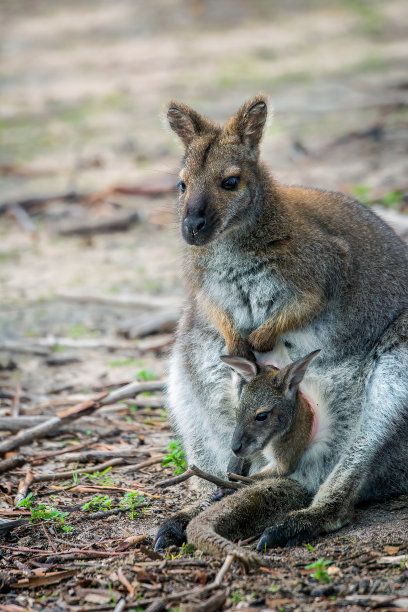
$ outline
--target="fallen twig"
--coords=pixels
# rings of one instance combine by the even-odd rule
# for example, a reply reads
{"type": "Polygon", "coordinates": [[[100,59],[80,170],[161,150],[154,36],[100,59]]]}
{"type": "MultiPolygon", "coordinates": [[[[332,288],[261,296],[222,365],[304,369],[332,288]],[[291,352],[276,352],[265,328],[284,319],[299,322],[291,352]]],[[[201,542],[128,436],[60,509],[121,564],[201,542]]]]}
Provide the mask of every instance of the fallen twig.
{"type": "Polygon", "coordinates": [[[12,469],[19,467],[23,465],[27,462],[27,458],[23,455],[19,454],[0,461],[0,473],[4,473],[12,469]]]}
{"type": "Polygon", "coordinates": [[[233,562],[235,557],[233,554],[228,554],[222,566],[216,576],[213,582],[203,587],[191,590],[182,591],[178,593],[173,593],[167,596],[166,599],[172,601],[180,599],[186,596],[195,596],[203,594],[215,589],[220,586],[225,575],[230,568],[233,562]]]}
{"type": "Polygon", "coordinates": [[[178,484],[192,477],[193,476],[197,476],[214,484],[220,487],[230,489],[237,489],[241,488],[246,485],[240,482],[225,481],[219,478],[201,470],[194,465],[190,465],[184,473],[178,476],[156,483],[156,487],[164,488],[178,484]]]}
{"type": "Polygon", "coordinates": [[[82,235],[89,235],[93,234],[127,230],[139,220],[139,214],[134,211],[132,212],[119,212],[114,215],[107,218],[92,220],[85,222],[70,222],[63,225],[57,230],[59,234],[63,236],[82,235]]]}
{"type": "MultiPolygon", "coordinates": [[[[73,478],[74,474],[78,473],[78,469],[66,471],[40,474],[35,474],[33,478],[33,482],[44,482],[69,478],[73,478]]],[[[110,467],[123,464],[125,460],[122,458],[115,458],[110,460],[88,468],[86,468],[86,472],[83,473],[91,474],[98,471],[102,471],[110,467]]]]}
{"type": "Polygon", "coordinates": [[[50,545],[54,552],[57,552],[57,549],[49,535],[47,531],[44,523],[41,523],[41,525],[48,541],[50,545]]]}
{"type": "Polygon", "coordinates": [[[15,496],[14,501],[16,507],[27,495],[28,490],[33,481],[33,474],[30,469],[28,469],[24,478],[24,479],[19,482],[17,495],[15,496]]]}
{"type": "Polygon", "coordinates": [[[149,466],[154,465],[160,463],[166,455],[160,455],[158,456],[152,457],[152,458],[137,464],[131,466],[126,468],[125,471],[126,474],[134,472],[149,466]]]}
{"type": "Polygon", "coordinates": [[[4,453],[19,447],[45,435],[55,434],[60,430],[62,426],[85,415],[91,414],[102,406],[108,405],[119,401],[126,398],[134,397],[138,394],[147,391],[163,391],[166,384],[162,381],[156,381],[154,382],[137,382],[131,383],[114,391],[110,394],[104,393],[97,397],[81,403],[68,409],[56,416],[49,419],[45,422],[30,428],[24,431],[20,431],[17,435],[8,437],[0,443],[0,454],[4,453]]]}
{"type": "Polygon", "coordinates": [[[45,435],[52,433],[57,433],[63,425],[86,414],[87,415],[93,412],[102,405],[101,400],[106,397],[106,392],[93,400],[89,400],[73,407],[60,414],[49,419],[45,422],[20,432],[14,436],[9,436],[0,443],[0,454],[4,453],[19,447],[45,435]]]}
{"type": "Polygon", "coordinates": [[[231,472],[227,472],[227,477],[233,481],[236,481],[245,483],[250,484],[256,481],[255,480],[255,479],[245,476],[237,474],[231,472]]]}
{"type": "Polygon", "coordinates": [[[152,313],[141,315],[140,317],[119,323],[119,332],[131,339],[140,338],[157,333],[166,333],[174,331],[175,328],[180,316],[180,313],[178,309],[172,309],[152,314],[152,313]]]}

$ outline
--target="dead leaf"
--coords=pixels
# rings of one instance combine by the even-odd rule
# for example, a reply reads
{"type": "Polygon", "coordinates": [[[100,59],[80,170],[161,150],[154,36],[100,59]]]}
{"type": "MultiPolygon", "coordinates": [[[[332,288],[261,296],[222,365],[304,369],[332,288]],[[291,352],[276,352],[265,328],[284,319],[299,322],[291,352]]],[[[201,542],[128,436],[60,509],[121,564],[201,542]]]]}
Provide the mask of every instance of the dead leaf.
{"type": "Polygon", "coordinates": [[[128,537],[120,544],[119,545],[116,549],[119,552],[127,550],[130,547],[143,541],[148,537],[146,533],[141,535],[136,535],[128,537]]]}
{"type": "Polygon", "coordinates": [[[10,586],[14,588],[34,588],[46,585],[54,584],[66,579],[70,578],[74,576],[78,573],[79,569],[75,569],[73,570],[69,570],[53,572],[45,573],[40,576],[34,576],[27,578],[21,579],[16,583],[12,583],[10,586]]]}
{"type": "Polygon", "coordinates": [[[384,546],[384,548],[383,549],[386,554],[391,555],[395,555],[399,552],[400,546],[396,546],[388,545],[389,546],[384,546]]]}

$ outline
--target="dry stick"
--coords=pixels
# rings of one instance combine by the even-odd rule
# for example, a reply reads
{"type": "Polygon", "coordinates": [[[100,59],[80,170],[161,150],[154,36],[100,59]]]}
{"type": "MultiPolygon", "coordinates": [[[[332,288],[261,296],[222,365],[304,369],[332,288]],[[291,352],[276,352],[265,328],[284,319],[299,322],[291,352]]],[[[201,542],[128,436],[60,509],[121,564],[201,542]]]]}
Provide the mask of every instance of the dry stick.
{"type": "Polygon", "coordinates": [[[41,424],[20,432],[14,436],[10,436],[0,443],[0,454],[2,454],[47,434],[56,434],[62,426],[82,416],[91,414],[102,406],[108,405],[136,395],[142,392],[149,391],[163,391],[165,384],[163,381],[141,383],[134,382],[114,391],[108,395],[104,393],[98,397],[84,402],[74,406],[41,424]]]}
{"type": "Polygon", "coordinates": [[[38,553],[38,556],[47,556],[58,557],[70,554],[81,554],[94,555],[98,557],[123,556],[128,555],[129,552],[101,551],[85,549],[73,549],[66,551],[54,553],[53,551],[45,551],[42,549],[22,547],[16,547],[4,545],[0,545],[0,549],[4,549],[24,553],[38,553]]]}
{"type": "Polygon", "coordinates": [[[197,476],[214,484],[220,487],[232,489],[239,489],[245,486],[243,483],[226,481],[219,478],[208,473],[203,471],[194,465],[189,465],[188,470],[181,475],[158,483],[154,486],[164,488],[185,481],[193,476],[197,476]]]}
{"type": "MultiPolygon", "coordinates": [[[[40,474],[34,475],[33,482],[41,482],[52,481],[58,479],[72,478],[75,473],[78,473],[78,469],[69,471],[40,474]]],[[[102,471],[109,467],[123,464],[124,460],[121,458],[115,458],[110,460],[92,467],[86,469],[87,474],[93,473],[98,471],[102,471]]]]}
{"type": "Polygon", "coordinates": [[[161,463],[162,459],[167,455],[158,455],[160,456],[153,457],[150,459],[142,462],[138,464],[133,465],[125,469],[126,474],[134,472],[149,466],[161,463]]]}
{"type": "Polygon", "coordinates": [[[227,472],[227,476],[233,481],[236,481],[250,484],[256,481],[252,478],[237,474],[231,472],[227,472]]]}
{"type": "Polygon", "coordinates": [[[51,433],[56,434],[60,429],[62,425],[86,414],[88,414],[100,407],[100,400],[107,395],[104,394],[94,400],[89,400],[71,408],[57,416],[52,417],[45,422],[23,431],[14,436],[10,436],[0,443],[0,453],[4,453],[14,449],[22,445],[27,444],[33,440],[44,436],[51,433]]]}
{"type": "MultiPolygon", "coordinates": [[[[70,460],[76,460],[75,456],[81,454],[74,451],[78,451],[85,447],[89,446],[97,442],[100,439],[97,437],[78,445],[71,447],[60,449],[53,451],[46,452],[39,455],[33,455],[32,458],[28,456],[27,460],[33,465],[35,465],[50,458],[65,454],[69,454],[70,460]]],[[[68,460],[68,457],[64,459],[68,460]]]]}
{"type": "Polygon", "coordinates": [[[182,474],[159,482],[155,484],[156,487],[161,488],[167,488],[167,487],[175,485],[185,481],[195,475],[195,473],[189,468],[182,474]]]}
{"type": "Polygon", "coordinates": [[[128,591],[132,598],[135,594],[135,590],[134,588],[124,574],[123,571],[122,567],[120,567],[117,572],[118,578],[121,583],[128,591]]]}
{"type": "Polygon", "coordinates": [[[200,595],[219,587],[225,575],[230,568],[236,556],[232,554],[228,554],[214,581],[208,585],[204,587],[196,589],[183,591],[178,593],[171,594],[165,598],[172,601],[179,599],[186,596],[193,596],[200,595]]]}
{"type": "Polygon", "coordinates": [[[0,461],[0,473],[3,473],[25,464],[27,460],[27,458],[20,454],[11,457],[7,459],[0,461]]]}
{"type": "MultiPolygon", "coordinates": [[[[60,458],[64,461],[84,463],[91,461],[113,458],[133,458],[140,455],[144,455],[148,454],[144,450],[138,449],[130,449],[106,451],[86,451],[82,453],[76,452],[70,452],[70,449],[65,449],[65,457],[60,458]]],[[[37,462],[37,458],[31,462],[33,463],[37,462]]],[[[50,453],[50,457],[54,455],[54,453],[50,453]]],[[[58,454],[62,454],[59,451],[58,454]]]]}
{"type": "Polygon", "coordinates": [[[19,382],[16,387],[15,394],[12,401],[12,405],[11,409],[12,417],[16,417],[19,415],[20,405],[20,400],[22,388],[21,382],[19,382]]]}
{"type": "Polygon", "coordinates": [[[14,505],[17,506],[27,495],[29,487],[33,481],[33,474],[29,468],[26,473],[25,478],[19,482],[17,495],[15,497],[14,501],[14,505]]]}
{"type": "Polygon", "coordinates": [[[116,605],[113,612],[123,612],[124,609],[126,605],[126,599],[122,597],[116,605]]]}
{"type": "Polygon", "coordinates": [[[183,607],[183,612],[214,612],[222,608],[227,598],[227,594],[225,590],[216,594],[206,601],[196,605],[191,604],[183,607]]]}
{"type": "Polygon", "coordinates": [[[48,533],[44,524],[43,522],[41,525],[49,543],[54,552],[58,552],[56,547],[50,537],[48,533]]]}

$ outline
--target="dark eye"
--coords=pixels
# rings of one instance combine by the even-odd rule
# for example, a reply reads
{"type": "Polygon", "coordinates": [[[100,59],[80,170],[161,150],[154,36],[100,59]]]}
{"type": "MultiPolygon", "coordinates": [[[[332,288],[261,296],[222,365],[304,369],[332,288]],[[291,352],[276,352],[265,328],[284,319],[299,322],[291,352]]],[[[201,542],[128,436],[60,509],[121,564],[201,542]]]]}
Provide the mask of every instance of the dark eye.
{"type": "Polygon", "coordinates": [[[255,417],[255,421],[262,422],[266,421],[267,420],[269,416],[269,412],[259,412],[255,417]]]}
{"type": "Polygon", "coordinates": [[[186,186],[185,182],[180,180],[177,185],[177,187],[180,191],[184,193],[186,190],[186,186]]]}
{"type": "Polygon", "coordinates": [[[223,180],[221,185],[223,189],[229,190],[233,190],[237,187],[239,182],[239,178],[237,177],[228,177],[223,180]]]}

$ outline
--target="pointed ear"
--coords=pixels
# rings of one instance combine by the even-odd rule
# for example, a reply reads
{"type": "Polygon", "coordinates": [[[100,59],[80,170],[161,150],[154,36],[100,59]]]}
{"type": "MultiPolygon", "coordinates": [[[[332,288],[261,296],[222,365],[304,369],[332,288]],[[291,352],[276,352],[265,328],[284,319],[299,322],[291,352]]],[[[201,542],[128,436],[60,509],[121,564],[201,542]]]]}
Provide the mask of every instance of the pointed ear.
{"type": "Polygon", "coordinates": [[[245,358],[237,356],[231,356],[227,355],[220,357],[222,361],[228,365],[242,377],[246,382],[250,382],[257,375],[258,371],[258,367],[256,363],[245,358]]]}
{"type": "Polygon", "coordinates": [[[167,119],[171,129],[176,133],[183,143],[186,149],[196,137],[213,131],[219,131],[216,125],[208,119],[204,117],[183,103],[171,102],[167,110],[167,119]]]}
{"type": "Polygon", "coordinates": [[[262,137],[267,117],[267,97],[260,95],[242,106],[239,110],[228,122],[225,128],[225,133],[238,135],[242,143],[248,145],[252,148],[257,147],[262,137]]]}
{"type": "Polygon", "coordinates": [[[279,377],[283,393],[289,400],[295,397],[299,386],[303,379],[309,365],[313,359],[320,351],[320,349],[311,353],[305,357],[290,364],[280,370],[277,376],[279,377]]]}

